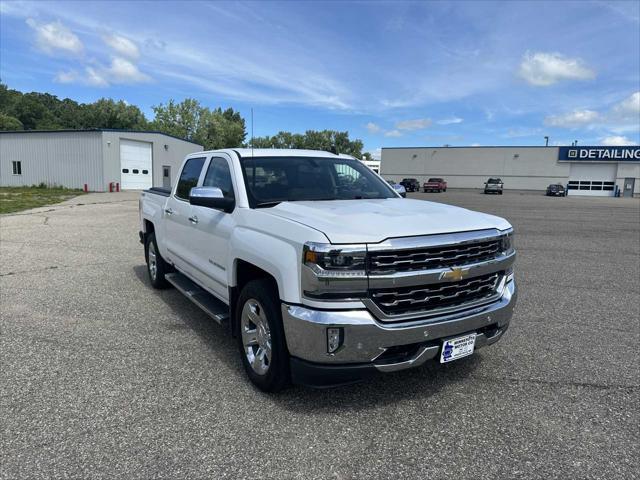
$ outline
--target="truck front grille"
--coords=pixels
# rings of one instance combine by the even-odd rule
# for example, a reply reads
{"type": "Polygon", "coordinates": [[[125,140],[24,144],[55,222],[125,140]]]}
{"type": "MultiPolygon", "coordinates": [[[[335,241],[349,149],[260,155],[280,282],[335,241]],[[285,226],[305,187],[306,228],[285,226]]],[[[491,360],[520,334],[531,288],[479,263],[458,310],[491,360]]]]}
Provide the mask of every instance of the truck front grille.
{"type": "Polygon", "coordinates": [[[400,315],[408,313],[428,312],[445,308],[456,307],[463,308],[468,304],[476,304],[484,299],[489,300],[496,294],[503,272],[495,272],[490,274],[454,282],[433,284],[417,287],[409,287],[382,289],[371,291],[371,299],[381,311],[388,315],[400,315]]]}
{"type": "Polygon", "coordinates": [[[492,259],[499,255],[501,248],[501,238],[493,238],[492,239],[470,243],[455,245],[427,247],[423,248],[408,250],[374,251],[369,253],[369,266],[371,274],[389,274],[397,272],[402,272],[424,270],[460,266],[492,259]]]}

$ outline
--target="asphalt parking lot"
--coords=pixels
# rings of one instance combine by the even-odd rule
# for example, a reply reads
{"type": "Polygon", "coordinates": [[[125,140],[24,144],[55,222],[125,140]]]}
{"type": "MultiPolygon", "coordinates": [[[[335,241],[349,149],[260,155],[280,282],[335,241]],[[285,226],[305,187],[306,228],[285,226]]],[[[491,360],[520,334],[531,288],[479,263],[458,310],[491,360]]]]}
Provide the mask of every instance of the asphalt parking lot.
{"type": "Polygon", "coordinates": [[[234,343],[214,322],[174,290],[155,292],[147,282],[142,248],[138,241],[137,194],[90,194],[55,206],[0,218],[0,334],[1,478],[337,478],[636,478],[640,469],[639,357],[640,325],[640,201],[636,199],[549,198],[537,193],[506,192],[502,197],[452,190],[439,194],[409,194],[416,198],[431,199],[505,216],[517,230],[519,302],[510,330],[501,342],[461,361],[384,376],[360,385],[319,391],[294,387],[273,397],[256,391],[245,378],[234,343]]]}

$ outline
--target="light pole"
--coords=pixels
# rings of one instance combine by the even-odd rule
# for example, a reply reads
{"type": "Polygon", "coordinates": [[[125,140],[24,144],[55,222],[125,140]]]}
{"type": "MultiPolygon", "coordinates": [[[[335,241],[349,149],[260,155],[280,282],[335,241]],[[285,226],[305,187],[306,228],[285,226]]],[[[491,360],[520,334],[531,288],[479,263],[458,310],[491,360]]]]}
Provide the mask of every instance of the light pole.
{"type": "Polygon", "coordinates": [[[547,146],[548,148],[549,136],[544,136],[545,142],[545,146],[547,146]]]}

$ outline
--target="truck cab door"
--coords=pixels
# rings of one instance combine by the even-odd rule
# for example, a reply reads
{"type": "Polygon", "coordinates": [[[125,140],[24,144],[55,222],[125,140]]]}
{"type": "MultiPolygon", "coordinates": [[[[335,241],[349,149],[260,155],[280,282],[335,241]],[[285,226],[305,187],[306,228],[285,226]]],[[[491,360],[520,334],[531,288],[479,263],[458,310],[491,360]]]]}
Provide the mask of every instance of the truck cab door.
{"type": "Polygon", "coordinates": [[[166,252],[160,252],[182,272],[192,276],[195,270],[193,249],[191,249],[192,241],[191,235],[193,228],[190,220],[192,207],[189,202],[189,193],[192,187],[197,186],[205,163],[206,157],[194,157],[186,160],[178,177],[178,181],[171,195],[167,200],[163,214],[165,229],[164,242],[166,246],[166,252]]]}
{"type": "MultiPolygon", "coordinates": [[[[191,205],[192,228],[190,246],[193,250],[198,262],[198,280],[201,285],[224,301],[229,301],[228,284],[229,253],[230,237],[236,223],[234,212],[227,212],[203,206],[191,205]]],[[[232,171],[233,165],[229,158],[223,154],[219,154],[211,159],[206,170],[201,186],[220,188],[225,198],[231,199],[235,202],[237,188],[234,184],[232,171]]]]}

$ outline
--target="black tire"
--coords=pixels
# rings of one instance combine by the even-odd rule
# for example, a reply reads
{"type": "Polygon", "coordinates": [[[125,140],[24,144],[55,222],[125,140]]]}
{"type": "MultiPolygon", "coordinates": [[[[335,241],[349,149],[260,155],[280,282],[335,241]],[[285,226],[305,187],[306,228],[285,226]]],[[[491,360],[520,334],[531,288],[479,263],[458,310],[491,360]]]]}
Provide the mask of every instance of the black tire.
{"type": "MultiPolygon", "coordinates": [[[[239,296],[236,310],[235,327],[235,332],[242,363],[248,377],[255,386],[264,392],[278,392],[290,384],[289,354],[287,349],[280,307],[280,301],[277,288],[273,280],[265,278],[251,281],[245,285],[239,296]],[[271,355],[266,373],[259,374],[249,362],[248,353],[249,346],[245,346],[243,335],[243,311],[255,301],[254,307],[261,307],[261,315],[266,318],[269,328],[269,335],[271,355]]],[[[258,353],[263,345],[254,344],[256,349],[254,353],[258,353]]],[[[258,331],[258,325],[254,324],[256,332],[258,331]]]]}
{"type": "Polygon", "coordinates": [[[153,232],[146,235],[145,250],[145,259],[147,266],[147,271],[151,285],[156,289],[164,289],[170,286],[164,275],[173,271],[172,267],[164,261],[159,252],[154,232],[153,232]],[[154,263],[155,265],[155,273],[153,267],[154,263]],[[153,259],[155,255],[155,262],[153,259]]]}
{"type": "Polygon", "coordinates": [[[500,196],[501,195],[503,194],[503,191],[500,191],[498,192],[500,196]]]}

